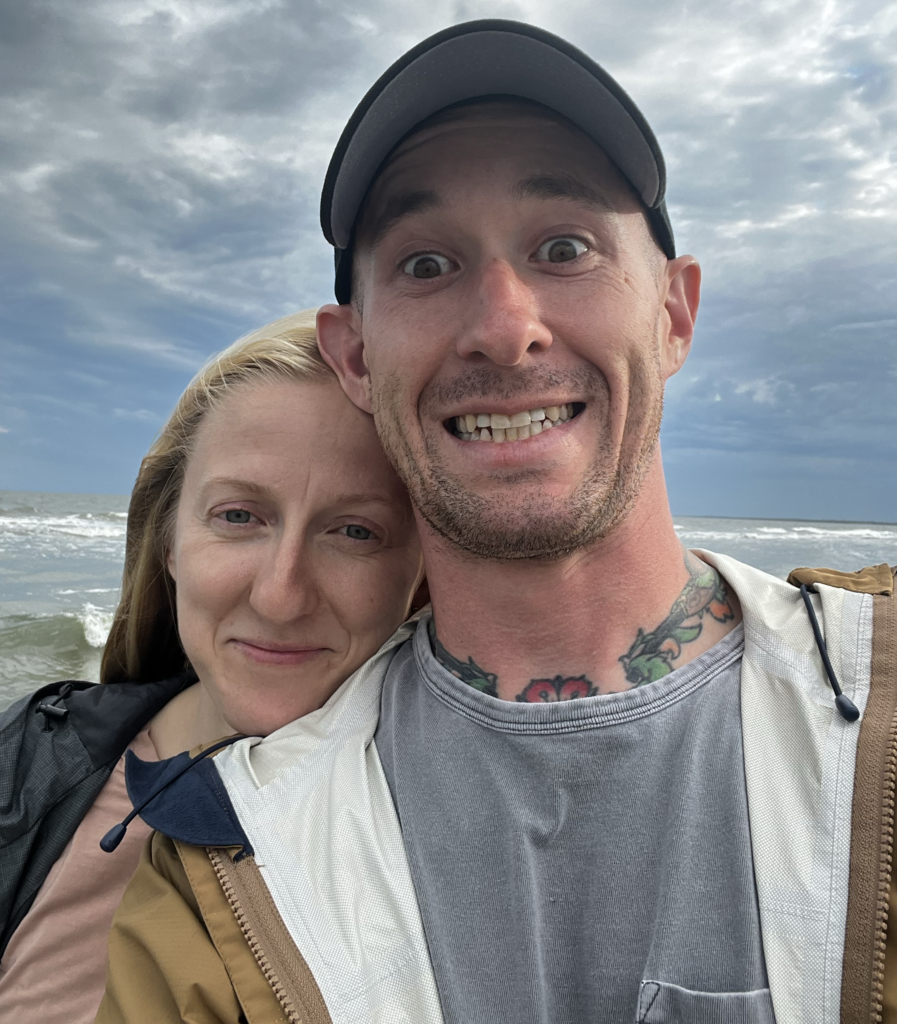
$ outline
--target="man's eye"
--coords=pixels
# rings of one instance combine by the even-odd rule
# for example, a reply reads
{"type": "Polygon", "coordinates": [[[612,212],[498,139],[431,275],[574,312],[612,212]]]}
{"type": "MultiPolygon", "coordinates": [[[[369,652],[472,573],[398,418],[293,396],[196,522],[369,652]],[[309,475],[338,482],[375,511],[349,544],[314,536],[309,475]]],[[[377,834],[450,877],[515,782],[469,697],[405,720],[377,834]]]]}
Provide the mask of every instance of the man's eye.
{"type": "Polygon", "coordinates": [[[226,510],[223,514],[224,518],[228,523],[235,524],[248,524],[252,518],[251,513],[244,509],[232,509],[226,510]]]}
{"type": "Polygon", "coordinates": [[[373,531],[367,528],[357,524],[351,524],[342,528],[342,530],[348,538],[364,541],[374,538],[373,531]]]}
{"type": "Polygon", "coordinates": [[[419,279],[428,279],[437,277],[451,270],[451,263],[446,257],[436,254],[428,253],[414,256],[407,260],[402,267],[403,273],[419,279]]]}
{"type": "Polygon", "coordinates": [[[537,260],[555,263],[560,263],[572,261],[587,251],[588,247],[584,242],[577,238],[564,237],[551,239],[542,244],[537,251],[536,256],[537,260]]]}

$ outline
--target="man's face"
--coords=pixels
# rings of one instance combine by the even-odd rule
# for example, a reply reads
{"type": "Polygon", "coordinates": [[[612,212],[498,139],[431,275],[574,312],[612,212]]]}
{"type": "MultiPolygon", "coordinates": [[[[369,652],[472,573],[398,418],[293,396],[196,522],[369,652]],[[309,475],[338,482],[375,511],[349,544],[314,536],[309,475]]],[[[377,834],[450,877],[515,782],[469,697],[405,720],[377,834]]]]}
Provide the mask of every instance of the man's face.
{"type": "Polygon", "coordinates": [[[664,305],[669,285],[667,265],[652,240],[640,205],[610,161],[585,135],[536,112],[490,102],[420,131],[400,147],[374,185],[359,232],[355,278],[364,300],[360,326],[372,409],[383,444],[425,520],[446,539],[481,558],[561,558],[605,535],[630,509],[656,452],[664,381],[682,362],[665,344],[671,322],[664,305]]]}

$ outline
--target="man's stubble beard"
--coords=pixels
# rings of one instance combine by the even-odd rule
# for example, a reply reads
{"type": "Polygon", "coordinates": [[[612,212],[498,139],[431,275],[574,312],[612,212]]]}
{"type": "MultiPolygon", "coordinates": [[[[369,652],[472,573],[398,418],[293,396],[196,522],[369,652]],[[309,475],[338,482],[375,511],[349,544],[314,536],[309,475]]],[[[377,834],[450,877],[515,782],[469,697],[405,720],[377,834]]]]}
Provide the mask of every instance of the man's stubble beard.
{"type": "MultiPolygon", "coordinates": [[[[627,406],[628,412],[621,449],[614,447],[608,429],[602,430],[595,456],[577,490],[566,499],[531,491],[522,500],[485,498],[465,488],[464,483],[445,468],[435,437],[423,435],[424,459],[412,447],[398,414],[403,407],[400,377],[396,375],[384,379],[372,395],[375,422],[385,452],[404,483],[419,514],[438,535],[471,556],[491,561],[560,560],[591,546],[609,534],[624,521],[635,504],[657,448],[663,407],[663,384],[658,357],[633,366],[627,406]]],[[[423,422],[428,405],[444,408],[446,403],[465,398],[508,400],[520,394],[561,389],[586,396],[593,421],[598,413],[603,427],[609,428],[610,389],[598,368],[589,366],[566,374],[550,371],[529,371],[516,378],[495,370],[472,368],[448,382],[425,389],[420,401],[420,417],[423,422]]]]}

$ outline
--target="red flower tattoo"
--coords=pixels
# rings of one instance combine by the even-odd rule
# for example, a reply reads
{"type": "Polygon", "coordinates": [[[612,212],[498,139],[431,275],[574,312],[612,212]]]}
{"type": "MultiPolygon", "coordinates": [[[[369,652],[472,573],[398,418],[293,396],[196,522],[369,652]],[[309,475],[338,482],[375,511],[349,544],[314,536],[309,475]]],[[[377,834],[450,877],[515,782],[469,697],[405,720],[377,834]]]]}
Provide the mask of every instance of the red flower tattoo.
{"type": "Polygon", "coordinates": [[[566,677],[558,675],[551,679],[535,679],[515,698],[519,702],[528,702],[533,703],[562,701],[598,695],[599,690],[586,676],[566,677]]]}

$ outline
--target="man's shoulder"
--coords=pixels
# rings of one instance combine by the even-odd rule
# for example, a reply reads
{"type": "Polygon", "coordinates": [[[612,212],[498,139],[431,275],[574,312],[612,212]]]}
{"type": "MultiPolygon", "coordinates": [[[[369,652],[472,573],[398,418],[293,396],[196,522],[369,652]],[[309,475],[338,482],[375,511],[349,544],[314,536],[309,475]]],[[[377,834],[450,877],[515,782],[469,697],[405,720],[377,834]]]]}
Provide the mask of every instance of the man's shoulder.
{"type": "Polygon", "coordinates": [[[867,652],[859,661],[868,661],[867,653],[877,645],[872,623],[880,614],[873,611],[878,602],[894,602],[894,569],[884,563],[853,572],[805,567],[793,570],[786,579],[773,576],[726,555],[700,550],[695,553],[718,571],[735,593],[741,605],[745,626],[746,655],[751,661],[774,659],[789,678],[795,671],[816,676],[817,660],[825,647],[828,652],[844,651],[850,663],[855,663],[860,651],[867,652]],[[807,666],[806,657],[811,657],[814,667],[807,666]]]}
{"type": "Polygon", "coordinates": [[[891,596],[894,592],[896,568],[884,563],[850,572],[826,568],[799,567],[794,569],[783,579],[727,555],[696,548],[693,552],[717,570],[736,593],[743,606],[747,605],[757,615],[779,603],[789,606],[802,604],[800,588],[803,583],[811,592],[821,587],[854,594],[873,596],[891,596]]]}
{"type": "Polygon", "coordinates": [[[798,588],[803,584],[810,588],[823,585],[858,593],[889,597],[893,595],[897,566],[891,566],[886,562],[852,572],[848,572],[826,568],[814,568],[802,567],[792,570],[786,582],[798,588]]]}
{"type": "Polygon", "coordinates": [[[821,567],[798,567],[792,570],[784,580],[780,578],[728,555],[701,549],[693,549],[695,554],[718,570],[739,594],[739,589],[749,589],[760,586],[770,591],[793,597],[803,583],[810,589],[820,585],[862,594],[889,596],[893,595],[897,566],[891,566],[886,562],[853,571],[845,571],[821,567]]]}

